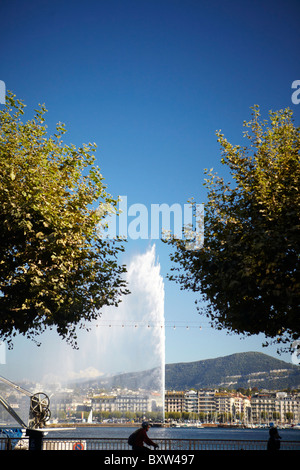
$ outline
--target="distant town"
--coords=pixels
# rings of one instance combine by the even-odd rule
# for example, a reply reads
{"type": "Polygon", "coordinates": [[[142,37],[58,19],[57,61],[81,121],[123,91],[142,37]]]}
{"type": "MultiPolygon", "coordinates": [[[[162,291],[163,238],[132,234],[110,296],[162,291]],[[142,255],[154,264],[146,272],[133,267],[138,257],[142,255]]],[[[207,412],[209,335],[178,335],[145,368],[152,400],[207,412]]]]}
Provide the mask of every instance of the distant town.
{"type": "MultiPolygon", "coordinates": [[[[220,388],[176,391],[172,390],[165,390],[163,401],[160,392],[117,388],[107,389],[98,389],[91,387],[77,386],[62,389],[60,385],[51,384],[51,390],[46,390],[49,394],[51,415],[48,424],[58,425],[72,423],[85,423],[86,425],[135,424],[146,418],[154,423],[169,426],[232,426],[254,427],[267,426],[272,422],[279,426],[286,427],[300,427],[300,390],[259,390],[255,388],[232,390],[228,390],[220,388]]],[[[24,420],[28,419],[29,398],[21,394],[16,390],[0,385],[0,394],[24,420]]],[[[0,425],[12,424],[12,418],[4,408],[0,407],[0,425]]],[[[44,389],[36,383],[33,388],[39,392],[44,389]]]]}

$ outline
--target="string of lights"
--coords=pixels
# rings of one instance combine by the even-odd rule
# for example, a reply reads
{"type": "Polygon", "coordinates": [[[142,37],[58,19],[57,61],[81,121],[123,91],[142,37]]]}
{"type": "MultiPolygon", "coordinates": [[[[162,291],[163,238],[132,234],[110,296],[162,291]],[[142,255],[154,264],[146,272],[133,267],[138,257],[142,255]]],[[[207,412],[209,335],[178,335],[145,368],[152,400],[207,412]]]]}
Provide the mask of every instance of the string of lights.
{"type": "Polygon", "coordinates": [[[183,328],[187,330],[192,329],[196,329],[201,330],[209,326],[205,325],[201,325],[197,323],[176,322],[169,321],[161,322],[155,322],[151,321],[147,322],[135,321],[137,322],[131,321],[122,322],[106,321],[101,321],[95,325],[98,327],[105,327],[112,328],[116,327],[125,328],[172,328],[172,329],[183,328]]]}

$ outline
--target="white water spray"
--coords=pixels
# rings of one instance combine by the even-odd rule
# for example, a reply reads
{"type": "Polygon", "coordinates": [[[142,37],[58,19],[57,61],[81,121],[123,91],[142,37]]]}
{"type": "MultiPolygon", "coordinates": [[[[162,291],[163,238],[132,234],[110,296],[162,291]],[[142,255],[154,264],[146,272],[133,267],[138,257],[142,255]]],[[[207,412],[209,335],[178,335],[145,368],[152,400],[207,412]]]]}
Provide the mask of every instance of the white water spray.
{"type": "Polygon", "coordinates": [[[127,277],[128,287],[131,293],[123,298],[118,307],[111,307],[104,309],[101,318],[92,324],[90,331],[81,331],[78,335],[78,350],[73,349],[63,341],[53,332],[41,338],[42,344],[40,348],[36,347],[33,343],[23,340],[18,347],[8,354],[6,370],[1,374],[13,379],[13,366],[17,364],[23,375],[16,380],[25,378],[32,379],[44,384],[47,391],[47,384],[62,383],[82,379],[95,379],[102,376],[104,381],[106,377],[128,372],[133,373],[147,370],[147,374],[136,374],[135,388],[151,391],[154,398],[164,413],[165,370],[165,333],[164,310],[164,283],[160,271],[160,266],[156,258],[155,244],[144,253],[135,255],[127,265],[127,277]],[[142,376],[142,382],[137,380],[142,376]]]}
{"type": "Polygon", "coordinates": [[[160,266],[156,259],[155,244],[145,253],[134,256],[127,268],[127,274],[128,288],[132,293],[125,297],[118,308],[106,310],[98,323],[97,356],[104,367],[103,361],[107,361],[111,371],[127,372],[150,371],[143,375],[143,382],[139,384],[139,388],[155,391],[160,395],[160,406],[163,410],[164,404],[165,378],[165,332],[164,309],[164,286],[163,279],[160,273],[160,266]]]}

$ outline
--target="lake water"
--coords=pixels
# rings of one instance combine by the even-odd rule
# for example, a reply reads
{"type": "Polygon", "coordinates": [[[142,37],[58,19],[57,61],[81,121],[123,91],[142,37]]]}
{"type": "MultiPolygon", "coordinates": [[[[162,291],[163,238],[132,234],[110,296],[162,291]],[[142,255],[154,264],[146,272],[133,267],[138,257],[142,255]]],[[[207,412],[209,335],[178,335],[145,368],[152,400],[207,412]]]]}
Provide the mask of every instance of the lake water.
{"type": "MultiPolygon", "coordinates": [[[[255,429],[215,428],[165,428],[153,427],[148,432],[148,436],[152,439],[182,439],[237,440],[258,440],[267,442],[269,435],[268,429],[255,429]]],[[[127,438],[136,429],[132,427],[79,427],[75,429],[60,431],[59,430],[48,432],[47,437],[57,437],[63,439],[105,438],[127,438]]],[[[283,441],[294,441],[299,442],[300,449],[300,429],[279,429],[279,433],[283,441]]]]}

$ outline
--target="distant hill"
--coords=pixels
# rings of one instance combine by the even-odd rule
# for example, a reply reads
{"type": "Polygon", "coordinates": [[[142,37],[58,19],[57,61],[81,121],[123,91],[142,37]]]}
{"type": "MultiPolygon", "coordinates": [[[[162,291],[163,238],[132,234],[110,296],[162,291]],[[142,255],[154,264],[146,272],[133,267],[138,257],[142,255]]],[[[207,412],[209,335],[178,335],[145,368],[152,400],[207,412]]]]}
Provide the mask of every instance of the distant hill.
{"type": "MultiPolygon", "coordinates": [[[[256,387],[260,389],[276,390],[280,390],[288,388],[300,388],[300,366],[291,364],[259,352],[249,352],[245,353],[238,353],[213,359],[208,359],[194,362],[170,364],[166,364],[165,369],[165,385],[167,390],[185,390],[193,388],[197,389],[206,388],[223,387],[235,389],[240,388],[256,387]]],[[[154,369],[146,371],[120,374],[115,376],[94,378],[84,382],[86,385],[104,388],[118,387],[136,390],[140,388],[152,390],[155,389],[158,382],[158,371],[154,369]]]]}
{"type": "Polygon", "coordinates": [[[245,353],[238,353],[213,359],[209,359],[188,363],[166,364],[166,389],[173,390],[183,390],[193,388],[225,387],[235,389],[241,387],[247,388],[252,387],[264,388],[270,390],[290,388],[300,388],[300,367],[275,358],[259,352],[249,352],[245,353]]]}

